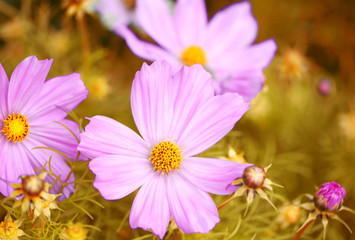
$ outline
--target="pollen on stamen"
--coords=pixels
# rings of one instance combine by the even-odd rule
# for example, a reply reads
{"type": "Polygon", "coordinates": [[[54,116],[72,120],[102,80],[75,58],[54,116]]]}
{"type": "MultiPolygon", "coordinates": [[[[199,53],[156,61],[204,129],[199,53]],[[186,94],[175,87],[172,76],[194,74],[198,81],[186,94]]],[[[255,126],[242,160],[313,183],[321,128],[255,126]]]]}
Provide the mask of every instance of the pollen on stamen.
{"type": "Polygon", "coordinates": [[[12,140],[15,144],[18,140],[18,142],[22,142],[22,140],[26,138],[29,133],[29,125],[26,116],[19,114],[15,114],[13,113],[9,115],[8,116],[4,121],[2,132],[8,137],[8,141],[12,140]]]}
{"type": "Polygon", "coordinates": [[[193,46],[188,47],[182,52],[181,59],[184,65],[191,66],[195,64],[199,64],[204,65],[208,62],[207,61],[206,55],[204,51],[201,47],[195,45],[191,45],[193,46]]]}
{"type": "Polygon", "coordinates": [[[182,154],[182,149],[179,148],[179,145],[175,144],[175,141],[170,142],[172,141],[168,140],[170,141],[163,141],[155,145],[151,152],[151,156],[149,159],[154,165],[153,169],[158,172],[162,172],[163,176],[165,173],[167,174],[171,171],[175,170],[180,168],[180,165],[183,159],[182,154]]]}

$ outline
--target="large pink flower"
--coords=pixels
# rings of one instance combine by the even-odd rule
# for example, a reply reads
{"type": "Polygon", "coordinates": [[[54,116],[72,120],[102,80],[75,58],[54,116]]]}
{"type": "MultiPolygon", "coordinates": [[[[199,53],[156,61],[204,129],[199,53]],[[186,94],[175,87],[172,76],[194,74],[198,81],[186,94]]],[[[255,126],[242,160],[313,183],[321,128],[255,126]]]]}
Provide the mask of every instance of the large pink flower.
{"type": "Polygon", "coordinates": [[[134,120],[142,137],[127,127],[109,118],[102,116],[97,116],[90,118],[90,122],[82,135],[78,150],[92,160],[88,166],[96,176],[94,185],[100,192],[104,198],[109,200],[122,198],[131,193],[140,187],[132,207],[129,221],[132,228],[144,228],[163,238],[171,216],[181,230],[187,233],[207,233],[219,222],[218,211],[212,199],[208,193],[219,194],[229,194],[235,191],[236,187],[229,184],[234,180],[241,177],[244,169],[249,165],[211,158],[193,157],[211,147],[230,131],[236,123],[249,108],[248,104],[243,101],[242,97],[235,93],[227,93],[223,95],[215,96],[211,76],[199,65],[184,67],[173,76],[171,66],[166,62],[154,62],[151,66],[143,65],[141,71],[137,72],[133,83],[131,95],[131,103],[134,120]]]}
{"type": "Polygon", "coordinates": [[[166,0],[137,0],[136,15],[138,23],[143,29],[158,45],[142,41],[126,26],[116,26],[115,32],[126,40],[127,44],[134,54],[149,61],[160,60],[167,60],[173,67],[176,72],[183,65],[201,64],[213,74],[215,93],[220,94],[227,92],[237,92],[248,101],[254,98],[262,88],[264,81],[263,71],[271,62],[277,49],[275,41],[271,39],[252,45],[256,38],[258,28],[256,19],[252,16],[251,4],[247,1],[232,4],[216,13],[209,22],[204,0],[178,0],[173,13],[170,13],[166,0]]]}
{"type": "MultiPolygon", "coordinates": [[[[13,190],[9,183],[20,182],[19,176],[24,175],[35,175],[34,169],[41,169],[47,162],[47,170],[50,157],[52,155],[51,166],[54,173],[59,176],[64,181],[70,170],[66,163],[64,158],[53,152],[48,150],[32,149],[36,147],[49,147],[57,150],[67,155],[72,159],[75,159],[77,152],[76,148],[78,143],[75,138],[66,128],[59,124],[60,123],[68,127],[75,133],[79,134],[78,124],[72,121],[65,119],[67,112],[72,110],[82,101],[87,97],[88,92],[78,74],[74,73],[64,76],[55,77],[47,81],[45,81],[53,60],[48,60],[38,61],[35,56],[31,56],[22,61],[13,72],[9,81],[7,76],[1,64],[0,65],[0,128],[2,131],[0,133],[0,191],[4,196],[9,196],[13,190]]],[[[74,190],[74,185],[70,185],[64,190],[64,195],[67,196],[74,190]]],[[[53,190],[57,190],[61,187],[58,181],[53,190]]],[[[72,176],[69,181],[74,181],[72,176]]]]}

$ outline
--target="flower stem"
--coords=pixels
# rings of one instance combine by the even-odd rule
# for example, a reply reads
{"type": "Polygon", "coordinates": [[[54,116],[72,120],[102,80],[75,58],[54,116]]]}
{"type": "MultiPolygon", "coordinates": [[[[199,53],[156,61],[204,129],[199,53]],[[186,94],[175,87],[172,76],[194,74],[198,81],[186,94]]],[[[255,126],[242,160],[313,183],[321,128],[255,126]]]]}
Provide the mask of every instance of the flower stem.
{"type": "Polygon", "coordinates": [[[230,201],[230,198],[234,195],[231,195],[229,196],[224,200],[220,206],[218,206],[218,211],[219,211],[225,207],[230,201]]]}
{"type": "Polygon", "coordinates": [[[84,72],[86,73],[89,71],[90,67],[90,47],[89,36],[87,31],[85,19],[85,14],[84,16],[77,18],[79,25],[79,29],[81,36],[82,46],[82,50],[83,64],[84,72]]]}
{"type": "Polygon", "coordinates": [[[314,220],[309,221],[299,232],[298,230],[298,232],[292,240],[297,240],[301,237],[304,232],[314,220]]]}

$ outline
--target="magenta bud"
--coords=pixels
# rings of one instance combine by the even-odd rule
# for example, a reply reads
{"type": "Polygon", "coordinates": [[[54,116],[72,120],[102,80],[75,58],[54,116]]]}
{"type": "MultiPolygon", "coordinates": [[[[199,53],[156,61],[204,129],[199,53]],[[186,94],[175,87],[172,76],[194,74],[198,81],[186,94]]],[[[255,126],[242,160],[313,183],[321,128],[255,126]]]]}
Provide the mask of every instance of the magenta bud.
{"type": "Polygon", "coordinates": [[[256,165],[246,167],[243,173],[242,178],[244,183],[247,187],[256,189],[257,188],[263,185],[266,178],[266,174],[264,168],[260,167],[256,165]]]}
{"type": "Polygon", "coordinates": [[[322,79],[320,79],[318,83],[318,90],[320,94],[324,96],[328,96],[330,93],[332,89],[332,81],[330,79],[324,78],[322,79]]]}
{"type": "Polygon", "coordinates": [[[322,184],[317,190],[314,196],[314,202],[316,207],[321,211],[335,212],[338,211],[341,206],[346,195],[346,193],[345,189],[335,182],[329,182],[322,184]]]}

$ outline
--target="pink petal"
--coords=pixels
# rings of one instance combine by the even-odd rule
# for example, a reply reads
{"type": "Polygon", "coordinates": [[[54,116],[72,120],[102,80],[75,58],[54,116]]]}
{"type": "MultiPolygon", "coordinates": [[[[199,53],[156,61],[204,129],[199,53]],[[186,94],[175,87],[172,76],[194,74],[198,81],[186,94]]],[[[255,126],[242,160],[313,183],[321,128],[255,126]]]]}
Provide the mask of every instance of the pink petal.
{"type": "Polygon", "coordinates": [[[228,54],[224,54],[211,60],[210,65],[213,71],[219,79],[218,80],[226,78],[232,78],[241,74],[245,72],[257,71],[264,70],[271,62],[275,55],[277,48],[276,43],[274,39],[270,39],[246,48],[240,49],[230,49],[228,54]]]}
{"type": "Polygon", "coordinates": [[[90,122],[86,127],[85,132],[80,135],[81,141],[77,149],[85,156],[92,159],[99,156],[112,154],[126,156],[148,158],[151,150],[142,139],[141,137],[132,130],[118,122],[107,117],[101,116],[97,116],[89,118],[90,122]]]}
{"type": "Polygon", "coordinates": [[[25,59],[16,67],[11,76],[9,85],[8,98],[8,108],[9,112],[21,113],[25,115],[27,114],[32,104],[39,99],[43,86],[45,80],[52,64],[52,60],[45,60],[39,61],[34,55],[25,59]]]}
{"type": "Polygon", "coordinates": [[[156,45],[142,40],[137,37],[135,33],[126,26],[118,25],[114,28],[114,32],[124,39],[125,39],[127,45],[134,54],[139,57],[151,62],[155,61],[159,61],[166,60],[171,64],[173,68],[173,72],[177,71],[181,68],[181,64],[176,57],[164,49],[156,45]]]}
{"type": "Polygon", "coordinates": [[[180,136],[197,110],[202,105],[207,101],[214,96],[213,81],[210,75],[201,65],[197,64],[190,67],[183,66],[180,71],[173,76],[174,101],[173,114],[173,118],[170,124],[170,130],[169,137],[175,140],[179,139],[180,136]]]}
{"type": "Polygon", "coordinates": [[[237,94],[226,93],[226,94],[213,97],[207,101],[195,112],[180,138],[176,141],[183,147],[185,156],[192,156],[200,153],[207,149],[216,143],[222,138],[231,130],[232,130],[235,124],[249,108],[249,104],[243,101],[242,97],[237,94]]]}
{"type": "Polygon", "coordinates": [[[22,175],[33,175],[34,171],[28,156],[27,155],[23,143],[15,143],[7,141],[7,137],[3,135],[0,138],[0,192],[5,196],[9,197],[14,189],[8,183],[19,183],[22,181],[18,178],[22,175]]]}
{"type": "MultiPolygon", "coordinates": [[[[44,149],[34,149],[37,147],[49,147],[44,143],[40,142],[33,138],[29,136],[23,142],[26,151],[27,157],[31,162],[33,168],[38,169],[42,169],[46,164],[45,170],[49,171],[49,161],[51,158],[50,166],[54,174],[59,177],[64,183],[71,169],[70,168],[63,157],[53,151],[44,149]]],[[[61,199],[61,201],[64,197],[68,198],[71,193],[75,190],[74,186],[69,186],[65,192],[65,195],[61,199]]],[[[59,190],[62,187],[59,181],[55,183],[55,189],[59,190]]],[[[75,177],[72,173],[71,176],[67,181],[67,183],[75,181],[75,177]]],[[[46,176],[51,184],[55,179],[55,178],[51,176],[46,176]]],[[[57,193],[59,192],[52,191],[52,193],[57,193]]],[[[36,173],[39,174],[39,172],[36,173]]]]}
{"type": "Polygon", "coordinates": [[[6,73],[1,64],[0,65],[0,104],[0,120],[2,123],[4,119],[6,119],[8,115],[7,104],[8,89],[9,81],[6,73]]]}
{"type": "Polygon", "coordinates": [[[218,211],[215,204],[209,194],[197,188],[184,178],[177,173],[169,174],[167,186],[169,207],[171,215],[179,228],[184,232],[189,234],[194,233],[208,233],[220,220],[218,215],[218,211]]]}
{"type": "Polygon", "coordinates": [[[269,39],[253,45],[241,52],[240,58],[244,60],[237,66],[238,71],[242,71],[243,72],[248,69],[264,69],[270,64],[274,57],[277,50],[277,48],[276,41],[273,39],[269,39]]]}
{"type": "Polygon", "coordinates": [[[153,173],[153,167],[151,162],[147,159],[121,155],[102,155],[91,160],[89,164],[89,168],[95,175],[94,187],[98,189],[103,197],[108,200],[121,199],[134,191],[150,179],[153,173]]]}
{"type": "Polygon", "coordinates": [[[149,144],[151,149],[157,143],[168,137],[168,133],[171,123],[173,111],[173,86],[170,66],[165,62],[155,62],[150,66],[144,63],[140,71],[136,73],[136,75],[132,85],[131,100],[132,113],[136,124],[139,131],[143,137],[149,144]]]}
{"type": "Polygon", "coordinates": [[[173,54],[181,49],[181,45],[178,41],[178,37],[176,29],[174,24],[173,17],[168,8],[168,6],[165,0],[148,0],[150,1],[142,0],[137,0],[136,5],[136,12],[137,20],[139,24],[149,36],[157,42],[161,46],[173,54]]]}
{"type": "Polygon", "coordinates": [[[248,72],[242,73],[238,73],[237,76],[224,79],[220,78],[216,84],[218,84],[216,91],[217,94],[222,94],[228,92],[236,92],[240,94],[246,102],[251,102],[262,89],[264,84],[264,75],[262,70],[256,70],[248,72]]]}
{"type": "Polygon", "coordinates": [[[198,188],[206,192],[213,193],[213,194],[226,195],[232,193],[238,188],[230,184],[237,178],[241,178],[245,168],[252,165],[250,164],[241,164],[234,162],[225,160],[208,158],[192,157],[184,159],[181,165],[181,174],[198,188]]]}
{"type": "MultiPolygon", "coordinates": [[[[247,1],[231,4],[225,8],[216,13],[209,22],[205,40],[204,47],[208,53],[208,59],[215,59],[215,61],[219,61],[222,53],[225,55],[231,54],[229,50],[237,48],[241,49],[250,44],[256,39],[258,27],[256,19],[253,17],[251,3],[247,1]]],[[[213,67],[213,64],[209,65],[213,67]]]]}
{"type": "Polygon", "coordinates": [[[28,110],[28,114],[27,116],[32,125],[42,125],[49,122],[61,120],[67,116],[67,112],[71,111],[77,107],[88,95],[88,91],[85,86],[78,73],[73,73],[68,75],[55,77],[45,82],[39,98],[35,105],[31,106],[31,109],[28,110]]]}
{"type": "Polygon", "coordinates": [[[187,0],[180,0],[176,2],[175,8],[174,15],[175,24],[177,28],[177,33],[179,37],[184,48],[193,45],[201,45],[204,38],[207,22],[207,12],[204,0],[193,0],[195,1],[187,0]]]}
{"type": "Polygon", "coordinates": [[[44,126],[31,126],[30,131],[30,136],[34,139],[39,142],[43,145],[57,150],[69,157],[73,162],[76,157],[78,152],[77,150],[78,142],[74,135],[70,131],[60,124],[64,125],[72,131],[78,138],[79,136],[79,126],[76,122],[66,119],[62,119],[64,120],[43,125],[44,126]]]}
{"type": "Polygon", "coordinates": [[[151,230],[154,234],[159,236],[162,240],[166,232],[169,223],[170,217],[169,208],[167,199],[166,180],[166,176],[161,175],[163,174],[156,173],[150,180],[141,187],[136,196],[133,203],[129,219],[130,225],[132,229],[141,228],[147,230],[151,230]]]}

